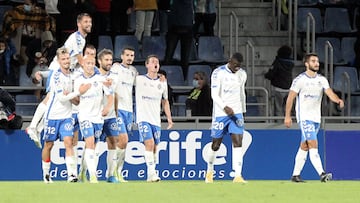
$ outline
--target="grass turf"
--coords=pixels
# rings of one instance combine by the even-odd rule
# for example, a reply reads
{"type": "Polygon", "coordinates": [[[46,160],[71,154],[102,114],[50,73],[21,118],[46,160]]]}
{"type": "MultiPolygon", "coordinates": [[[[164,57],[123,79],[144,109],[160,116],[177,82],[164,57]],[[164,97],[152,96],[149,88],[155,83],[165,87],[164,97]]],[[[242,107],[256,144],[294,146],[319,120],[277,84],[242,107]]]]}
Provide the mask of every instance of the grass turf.
{"type": "Polygon", "coordinates": [[[198,202],[203,202],[207,203],[214,202],[245,202],[249,203],[254,202],[274,203],[289,202],[310,202],[314,203],[323,202],[329,203],[360,202],[360,181],[333,181],[325,183],[318,181],[308,181],[305,183],[293,183],[289,181],[250,181],[246,184],[235,184],[230,181],[216,181],[212,184],[206,184],[202,181],[162,181],[158,183],[149,183],[142,181],[131,181],[127,183],[112,184],[101,181],[97,184],[83,183],[69,183],[61,181],[54,182],[53,184],[45,184],[39,181],[0,181],[0,202],[8,203],[15,202],[35,202],[39,203],[44,202],[50,203],[61,202],[94,202],[98,203],[119,202],[153,202],[157,203],[166,202],[183,202],[187,203],[198,202]]]}

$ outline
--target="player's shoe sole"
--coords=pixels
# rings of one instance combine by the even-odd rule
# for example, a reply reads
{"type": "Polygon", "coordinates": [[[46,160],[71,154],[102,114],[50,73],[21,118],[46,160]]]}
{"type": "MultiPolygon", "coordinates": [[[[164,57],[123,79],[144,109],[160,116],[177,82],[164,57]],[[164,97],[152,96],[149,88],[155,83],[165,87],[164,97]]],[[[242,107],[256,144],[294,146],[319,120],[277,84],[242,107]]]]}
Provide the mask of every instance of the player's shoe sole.
{"type": "Polygon", "coordinates": [[[291,179],[292,182],[299,183],[304,183],[305,181],[301,179],[300,175],[295,175],[297,176],[292,176],[291,179]]]}
{"type": "Polygon", "coordinates": [[[150,176],[147,180],[147,182],[160,182],[161,179],[155,174],[151,175],[150,176]]]}
{"type": "Polygon", "coordinates": [[[107,178],[107,182],[110,183],[120,183],[120,182],[115,176],[111,176],[107,178]]]}
{"type": "Polygon", "coordinates": [[[320,181],[323,182],[327,182],[331,180],[332,178],[332,173],[322,173],[320,176],[320,181]]]}
{"type": "Polygon", "coordinates": [[[234,176],[233,183],[240,183],[245,184],[248,182],[244,180],[242,176],[236,176],[235,178],[234,176]]]}
{"type": "Polygon", "coordinates": [[[72,183],[78,182],[80,180],[74,175],[70,175],[68,178],[67,182],[72,183]]]}
{"type": "Polygon", "coordinates": [[[49,184],[53,183],[53,182],[49,174],[48,174],[44,176],[43,179],[44,183],[49,184]]]}
{"type": "Polygon", "coordinates": [[[213,183],[213,172],[212,171],[208,171],[206,172],[205,183],[213,183]]]}
{"type": "Polygon", "coordinates": [[[93,183],[98,183],[97,177],[95,176],[90,176],[90,181],[88,182],[93,183]]]}

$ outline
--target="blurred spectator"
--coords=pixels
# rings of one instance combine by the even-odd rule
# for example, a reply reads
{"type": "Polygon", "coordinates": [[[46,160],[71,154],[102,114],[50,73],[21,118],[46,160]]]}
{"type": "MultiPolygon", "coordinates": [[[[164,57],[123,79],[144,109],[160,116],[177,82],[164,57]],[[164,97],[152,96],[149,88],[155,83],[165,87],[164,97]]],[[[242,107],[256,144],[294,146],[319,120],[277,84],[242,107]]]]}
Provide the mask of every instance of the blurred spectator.
{"type": "Polygon", "coordinates": [[[165,36],[167,34],[168,28],[168,17],[170,10],[170,0],[158,0],[158,11],[159,29],[159,33],[161,36],[165,36]]]}
{"type": "Polygon", "coordinates": [[[77,30],[77,25],[78,24],[74,23],[74,19],[76,19],[79,12],[77,9],[76,4],[73,0],[60,0],[58,3],[58,8],[60,12],[60,16],[58,21],[56,22],[57,28],[61,33],[60,38],[56,39],[59,45],[63,45],[65,41],[69,36],[72,33],[77,30]]]}
{"type": "Polygon", "coordinates": [[[17,61],[16,60],[16,49],[11,40],[3,38],[0,38],[0,85],[18,85],[19,73],[19,65],[17,61]]]}
{"type": "MultiPolygon", "coordinates": [[[[170,110],[173,105],[174,101],[174,96],[172,87],[167,82],[168,88],[168,99],[170,107],[170,110]]],[[[160,69],[158,72],[158,76],[159,75],[161,81],[167,81],[167,75],[166,71],[160,69]]],[[[165,114],[163,110],[162,109],[161,115],[164,116],[165,114]]]]}
{"type": "Polygon", "coordinates": [[[98,36],[101,35],[107,35],[110,31],[110,8],[111,0],[92,0],[92,2],[95,8],[95,12],[93,16],[94,22],[94,24],[92,34],[92,38],[91,44],[92,44],[96,47],[98,47],[98,36]]]}
{"type": "Polygon", "coordinates": [[[215,0],[194,0],[195,10],[195,14],[194,33],[196,38],[197,38],[201,35],[208,36],[214,36],[214,27],[216,20],[216,13],[215,0]],[[203,24],[204,31],[203,33],[199,33],[199,29],[201,24],[203,24]]]}
{"type": "Polygon", "coordinates": [[[112,0],[111,3],[111,12],[110,10],[111,16],[111,28],[113,37],[120,34],[124,35],[127,34],[128,22],[128,16],[131,12],[133,4],[133,0],[120,0],[122,1],[116,0],[112,0]]]}
{"type": "Polygon", "coordinates": [[[285,106],[288,93],[290,87],[292,82],[292,71],[294,66],[294,62],[292,58],[291,59],[292,53],[292,48],[286,45],[283,45],[278,49],[276,58],[272,64],[272,68],[264,75],[266,79],[270,80],[272,87],[272,91],[274,98],[274,116],[285,116],[285,106]]]}
{"type": "Polygon", "coordinates": [[[1,88],[0,89],[0,129],[21,129],[23,121],[22,122],[22,117],[18,115],[16,115],[15,110],[15,104],[16,104],[12,96],[5,90],[1,88]]]}
{"type": "Polygon", "coordinates": [[[140,43],[141,43],[143,35],[144,36],[151,36],[152,26],[153,21],[155,12],[158,9],[157,4],[157,0],[134,0],[134,8],[136,16],[136,26],[135,35],[140,43]]]}
{"type": "Polygon", "coordinates": [[[211,92],[206,73],[202,71],[199,71],[194,73],[193,85],[194,87],[191,91],[186,101],[186,110],[190,109],[191,111],[191,115],[194,116],[211,116],[212,112],[212,105],[211,92]]]}
{"type": "Polygon", "coordinates": [[[51,32],[50,31],[46,31],[41,34],[41,38],[39,39],[35,39],[29,43],[29,45],[26,49],[26,54],[29,59],[28,62],[27,66],[26,73],[29,77],[32,73],[35,66],[42,62],[43,65],[47,65],[48,66],[53,59],[56,54],[57,46],[57,44],[53,37],[51,32]]]}
{"type": "Polygon", "coordinates": [[[60,39],[61,37],[61,30],[58,28],[62,27],[60,25],[60,11],[58,9],[58,0],[44,0],[45,8],[46,12],[52,17],[53,17],[55,21],[56,27],[55,33],[52,34],[55,34],[55,39],[56,41],[60,39]]]}
{"type": "Polygon", "coordinates": [[[193,41],[193,19],[194,15],[193,10],[193,0],[172,0],[171,10],[168,16],[168,31],[166,39],[166,43],[167,43],[165,56],[164,63],[166,64],[170,64],[172,60],[178,42],[180,39],[181,51],[181,64],[183,71],[185,77],[186,75],[189,62],[190,58],[190,54],[193,41]]]}
{"type": "Polygon", "coordinates": [[[16,6],[15,8],[6,12],[4,16],[3,28],[3,32],[4,36],[11,36],[17,51],[25,60],[26,61],[25,49],[29,42],[34,39],[40,37],[42,31],[50,30],[55,32],[55,23],[52,17],[47,14],[45,10],[40,7],[36,6],[38,0],[25,0],[23,5],[16,6]]]}

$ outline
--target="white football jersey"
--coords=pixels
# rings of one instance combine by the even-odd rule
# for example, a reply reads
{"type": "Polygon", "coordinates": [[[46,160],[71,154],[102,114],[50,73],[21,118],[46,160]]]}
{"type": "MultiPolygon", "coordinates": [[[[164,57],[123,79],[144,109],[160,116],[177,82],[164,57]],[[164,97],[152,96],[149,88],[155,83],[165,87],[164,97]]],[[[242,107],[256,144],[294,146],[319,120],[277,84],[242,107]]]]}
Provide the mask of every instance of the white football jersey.
{"type": "MultiPolygon", "coordinates": [[[[70,63],[71,63],[70,67],[71,69],[75,69],[77,65],[78,61],[77,57],[75,57],[79,54],[83,55],[83,50],[86,44],[86,41],[84,37],[78,31],[73,33],[72,33],[65,42],[64,45],[64,46],[68,51],[70,55],[70,63]]],[[[56,70],[58,67],[59,69],[59,64],[57,60],[57,56],[55,56],[49,66],[49,70],[56,70]]]]}
{"type": "Polygon", "coordinates": [[[114,63],[111,69],[114,72],[118,74],[118,80],[117,85],[115,89],[115,93],[117,94],[118,99],[118,103],[117,105],[119,110],[125,110],[123,111],[133,112],[133,87],[135,84],[135,79],[138,74],[138,73],[135,67],[130,65],[129,68],[126,67],[119,63],[114,63]]]}
{"type": "Polygon", "coordinates": [[[161,99],[168,99],[167,82],[161,82],[159,78],[155,79],[150,78],[145,75],[141,75],[136,77],[135,100],[136,98],[136,122],[138,123],[143,122],[147,122],[153,125],[157,126],[161,126],[161,120],[160,116],[161,110],[161,99]]]}
{"type": "MultiPolygon", "coordinates": [[[[117,85],[118,79],[118,74],[114,72],[113,73],[111,69],[106,75],[101,75],[106,81],[106,79],[110,79],[112,81],[111,88],[113,91],[117,85]]],[[[113,101],[113,104],[111,108],[109,113],[104,117],[105,120],[108,119],[117,117],[116,116],[115,108],[115,104],[113,101]]],[[[104,106],[106,105],[108,101],[106,96],[104,96],[103,104],[104,106]]],[[[114,90],[112,93],[113,97],[115,94],[114,90]]]]}
{"type": "Polygon", "coordinates": [[[93,123],[103,123],[102,111],[103,109],[103,99],[104,95],[112,95],[112,89],[107,87],[102,83],[106,80],[99,74],[95,74],[90,77],[86,77],[82,75],[76,80],[74,86],[75,90],[79,89],[81,84],[91,84],[91,88],[84,93],[85,94],[80,95],[80,102],[78,106],[78,118],[80,122],[87,120],[93,123]]]}
{"type": "Polygon", "coordinates": [[[69,55],[70,53],[71,64],[70,68],[75,68],[78,62],[76,55],[80,54],[81,55],[83,54],[83,50],[85,46],[86,42],[85,38],[81,35],[79,31],[72,33],[65,42],[64,45],[64,47],[68,49],[69,55]]]}
{"type": "Polygon", "coordinates": [[[297,93],[298,93],[296,100],[296,108],[295,106],[296,113],[296,117],[298,122],[307,120],[312,121],[319,123],[321,122],[321,106],[323,91],[330,87],[327,79],[318,73],[315,77],[310,77],[303,72],[296,77],[293,81],[290,89],[297,93]]]}
{"type": "Polygon", "coordinates": [[[213,101],[213,117],[218,117],[227,116],[224,110],[224,106],[228,106],[232,108],[235,114],[242,113],[246,113],[246,104],[245,85],[247,78],[247,74],[243,69],[239,69],[236,73],[232,73],[227,64],[219,67],[214,70],[211,76],[211,94],[213,101]]]}
{"type": "Polygon", "coordinates": [[[78,95],[75,95],[77,94],[72,92],[72,82],[70,74],[69,75],[65,75],[65,74],[61,72],[61,69],[57,69],[59,70],[54,71],[51,77],[50,84],[50,89],[49,93],[50,95],[48,103],[48,109],[46,113],[45,118],[53,120],[69,118],[71,118],[72,113],[72,104],[70,100],[78,95]],[[67,92],[66,96],[65,92],[67,92]]]}

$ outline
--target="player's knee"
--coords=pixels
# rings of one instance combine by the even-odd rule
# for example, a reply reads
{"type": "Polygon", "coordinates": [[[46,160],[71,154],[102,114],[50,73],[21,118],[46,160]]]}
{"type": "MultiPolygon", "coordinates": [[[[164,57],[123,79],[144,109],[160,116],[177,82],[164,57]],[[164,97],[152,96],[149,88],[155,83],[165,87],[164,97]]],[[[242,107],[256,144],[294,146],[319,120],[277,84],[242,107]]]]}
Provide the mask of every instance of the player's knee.
{"type": "Polygon", "coordinates": [[[212,150],[214,151],[218,151],[220,147],[220,144],[218,143],[213,143],[212,146],[212,150]]]}

